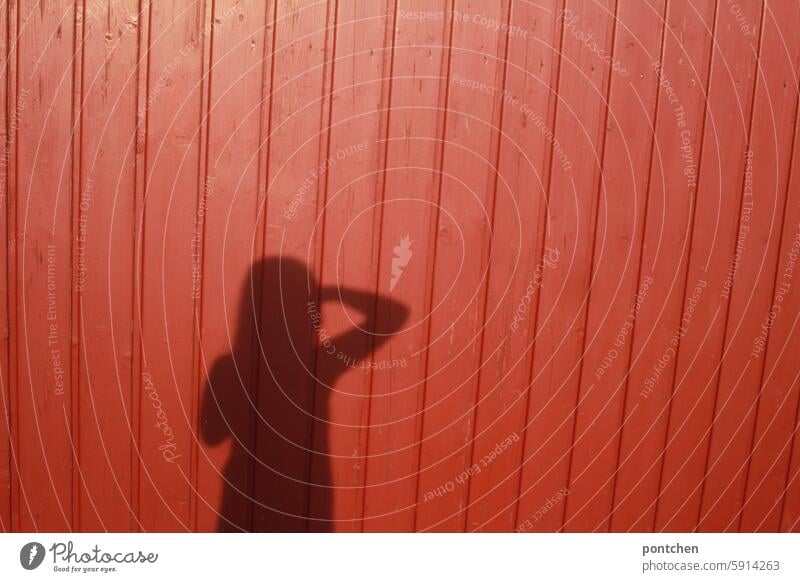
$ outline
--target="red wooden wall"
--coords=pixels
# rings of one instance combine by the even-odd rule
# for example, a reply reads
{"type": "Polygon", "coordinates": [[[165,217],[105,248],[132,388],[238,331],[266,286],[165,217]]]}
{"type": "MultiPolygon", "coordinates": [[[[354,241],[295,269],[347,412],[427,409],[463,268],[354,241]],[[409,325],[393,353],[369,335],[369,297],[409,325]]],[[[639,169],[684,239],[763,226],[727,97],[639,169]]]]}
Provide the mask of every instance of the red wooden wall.
{"type": "Polygon", "coordinates": [[[800,143],[797,138],[800,3],[781,0],[6,0],[0,10],[0,129],[0,230],[7,244],[0,260],[0,531],[213,531],[218,529],[332,531],[800,531],[800,438],[798,430],[800,329],[800,143]]]}

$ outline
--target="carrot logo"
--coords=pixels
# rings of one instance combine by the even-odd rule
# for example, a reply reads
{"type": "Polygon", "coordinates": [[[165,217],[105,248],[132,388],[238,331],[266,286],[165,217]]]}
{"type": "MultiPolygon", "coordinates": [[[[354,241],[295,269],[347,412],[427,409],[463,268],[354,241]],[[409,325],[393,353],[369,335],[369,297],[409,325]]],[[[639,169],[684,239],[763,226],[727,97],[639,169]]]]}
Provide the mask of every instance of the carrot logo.
{"type": "Polygon", "coordinates": [[[403,273],[405,268],[408,264],[413,254],[411,248],[412,242],[408,234],[400,240],[398,245],[393,248],[394,256],[392,259],[392,263],[390,285],[390,292],[393,291],[403,273]]]}
{"type": "Polygon", "coordinates": [[[45,549],[42,544],[35,542],[30,542],[23,546],[20,552],[20,562],[23,568],[27,570],[33,570],[40,566],[45,557],[45,549]]]}

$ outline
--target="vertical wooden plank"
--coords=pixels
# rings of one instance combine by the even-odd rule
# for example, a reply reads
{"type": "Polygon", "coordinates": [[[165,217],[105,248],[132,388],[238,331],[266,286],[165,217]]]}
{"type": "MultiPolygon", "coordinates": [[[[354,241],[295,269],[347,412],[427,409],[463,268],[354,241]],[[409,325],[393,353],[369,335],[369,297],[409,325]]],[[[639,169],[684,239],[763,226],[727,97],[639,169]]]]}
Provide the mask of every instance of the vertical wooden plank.
{"type": "Polygon", "coordinates": [[[800,513],[797,509],[798,500],[800,497],[798,494],[800,479],[800,471],[796,470],[800,463],[798,450],[796,444],[793,448],[794,453],[791,457],[790,469],[787,475],[787,482],[785,491],[785,495],[781,498],[781,531],[796,533],[800,530],[800,513]]]}
{"type": "Polygon", "coordinates": [[[702,139],[702,162],[699,171],[696,203],[682,319],[673,331],[678,344],[670,419],[662,475],[661,494],[658,501],[656,530],[690,531],[699,525],[703,482],[708,468],[710,435],[717,402],[718,372],[724,345],[724,337],[731,290],[739,276],[739,249],[752,243],[739,228],[742,205],[747,148],[755,83],[756,58],[759,42],[762,2],[744,5],[741,17],[756,25],[757,34],[743,34],[736,22],[737,15],[723,6],[718,6],[714,31],[714,50],[708,90],[707,118],[702,139]]]}
{"type": "Polygon", "coordinates": [[[257,365],[255,346],[253,306],[261,303],[251,292],[250,268],[259,257],[261,240],[258,233],[261,126],[263,75],[270,67],[264,65],[265,48],[271,49],[272,35],[265,28],[274,15],[274,5],[251,2],[240,4],[232,0],[215,3],[213,50],[210,74],[210,112],[207,174],[203,196],[205,241],[202,289],[201,382],[200,433],[199,437],[197,527],[199,531],[249,530],[252,513],[251,495],[254,443],[253,419],[257,365]]]}
{"type": "MultiPolygon", "coordinates": [[[[775,317],[759,322],[761,329],[753,338],[753,347],[762,345],[762,332],[768,332],[768,341],[760,355],[764,360],[755,430],[747,475],[744,503],[739,531],[779,531],[798,518],[797,485],[788,481],[796,472],[796,459],[792,458],[797,436],[798,372],[793,354],[797,354],[798,324],[800,317],[800,298],[795,279],[800,243],[800,200],[797,183],[799,163],[797,137],[800,121],[798,117],[796,68],[790,68],[783,73],[791,75],[786,87],[777,94],[794,95],[794,123],[775,120],[785,132],[792,127],[791,146],[780,151],[781,157],[776,157],[773,144],[766,145],[767,151],[773,150],[773,158],[788,175],[778,180],[774,168],[758,180],[768,179],[777,193],[785,189],[787,198],[783,216],[776,219],[782,222],[780,247],[771,301],[778,309],[775,317]]],[[[768,5],[764,33],[774,35],[791,26],[799,15],[796,9],[788,16],[768,5]]],[[[785,45],[773,58],[785,67],[798,63],[800,48],[794,43],[785,45]]],[[[759,156],[759,149],[754,148],[755,155],[759,156]]]]}
{"type": "Polygon", "coordinates": [[[447,109],[439,202],[428,360],[426,379],[416,529],[426,531],[463,531],[466,524],[467,484],[457,478],[470,467],[481,350],[481,338],[491,244],[498,137],[502,99],[497,88],[502,86],[506,37],[500,30],[508,23],[509,3],[501,2],[490,5],[464,0],[453,4],[451,44],[447,109]]]}
{"type": "Polygon", "coordinates": [[[140,378],[141,420],[140,440],[142,467],[140,500],[142,528],[148,531],[179,531],[191,528],[192,485],[191,481],[192,431],[193,384],[194,304],[198,273],[197,241],[202,239],[202,225],[198,204],[202,188],[199,179],[200,134],[198,122],[202,119],[202,56],[210,32],[204,25],[205,4],[186,0],[175,0],[150,4],[150,39],[147,108],[147,171],[141,251],[142,268],[141,327],[142,361],[140,378]]]}
{"type": "Polygon", "coordinates": [[[80,408],[80,461],[82,482],[80,503],[80,528],[84,531],[129,531],[133,525],[131,497],[132,427],[131,342],[130,323],[133,294],[133,248],[136,111],[136,85],[130,81],[137,62],[138,3],[134,0],[101,7],[94,4],[83,14],[83,98],[79,110],[81,114],[81,164],[76,216],[75,289],[78,303],[80,408]]]}
{"type": "MultiPolygon", "coordinates": [[[[82,191],[81,176],[82,154],[82,115],[81,108],[84,97],[83,86],[83,63],[84,23],[83,4],[75,4],[74,10],[73,29],[72,89],[71,150],[69,172],[70,176],[71,204],[70,220],[71,226],[70,281],[70,360],[73,364],[70,368],[70,383],[72,387],[71,402],[71,445],[74,462],[72,476],[73,485],[72,506],[73,531],[82,531],[82,510],[85,505],[84,470],[80,463],[83,453],[81,446],[82,396],[80,373],[80,363],[81,355],[79,345],[81,329],[80,292],[79,283],[81,274],[86,274],[79,272],[81,255],[85,250],[81,248],[81,234],[86,235],[86,211],[81,209],[81,202],[87,198],[87,193],[82,191]]],[[[92,498],[88,496],[89,506],[96,516],[98,511],[92,506],[92,498]]]]}
{"type": "Polygon", "coordinates": [[[133,300],[131,305],[132,325],[131,333],[133,349],[131,382],[133,389],[132,410],[133,432],[133,453],[131,463],[132,487],[131,496],[136,528],[139,532],[143,530],[141,519],[141,494],[143,477],[142,448],[142,379],[143,354],[141,349],[142,341],[142,323],[143,269],[142,252],[143,244],[145,196],[147,176],[147,130],[149,87],[148,83],[150,43],[150,3],[139,0],[137,47],[138,59],[135,72],[131,72],[132,82],[135,75],[136,94],[135,178],[134,187],[134,238],[133,269],[134,279],[133,300]]]}
{"type": "Polygon", "coordinates": [[[276,9],[269,122],[266,203],[261,211],[266,227],[263,259],[254,268],[255,285],[262,279],[258,349],[259,368],[257,404],[255,469],[253,491],[253,529],[257,531],[302,531],[307,530],[309,458],[313,406],[314,334],[307,310],[309,302],[316,302],[315,271],[319,245],[317,221],[321,211],[318,192],[323,186],[326,167],[321,165],[328,156],[323,128],[327,123],[329,81],[334,29],[334,3],[315,3],[300,7],[288,0],[279,0],[276,9]]]}
{"type": "MultiPolygon", "coordinates": [[[[780,505],[780,531],[797,533],[800,529],[800,447],[798,431],[794,430],[793,438],[790,447],[789,458],[789,464],[786,472],[785,485],[783,489],[783,495],[777,500],[780,505]]],[[[800,416],[800,401],[794,415],[794,427],[796,427],[800,416]]],[[[793,386],[797,386],[798,382],[797,375],[793,382],[793,386]]]]}
{"type": "Polygon", "coordinates": [[[27,503],[20,510],[20,530],[65,531],[73,527],[73,452],[71,426],[72,403],[71,368],[71,191],[72,72],[74,15],[72,3],[65,0],[46,4],[23,2],[19,7],[21,18],[18,49],[26,58],[20,60],[18,98],[26,100],[26,108],[18,107],[20,140],[18,146],[19,195],[16,210],[17,229],[20,237],[17,314],[19,330],[15,340],[18,344],[19,386],[18,421],[24,437],[19,440],[20,480],[25,488],[27,503]]]}
{"type": "MultiPolygon", "coordinates": [[[[772,424],[766,428],[754,447],[747,491],[754,491],[747,500],[742,519],[741,530],[758,529],[800,532],[800,432],[797,428],[800,417],[800,374],[797,370],[795,356],[800,338],[798,323],[800,319],[800,293],[794,282],[796,265],[792,265],[792,272],[780,273],[776,281],[776,290],[787,283],[791,286],[783,301],[785,314],[795,314],[794,318],[787,317],[778,319],[770,331],[770,345],[767,352],[765,365],[767,370],[762,398],[763,414],[768,415],[773,407],[769,401],[783,397],[774,414],[772,424]],[[762,483],[752,485],[755,472],[763,467],[760,457],[767,455],[767,449],[776,457],[774,463],[763,475],[762,483]],[[764,513],[757,493],[773,500],[772,506],[764,513]]],[[[795,132],[790,179],[788,183],[788,197],[785,211],[781,257],[785,257],[787,268],[800,250],[800,204],[798,182],[800,175],[800,142],[797,138],[800,130],[800,116],[795,121],[795,132]]]]}
{"type": "MultiPolygon", "coordinates": [[[[796,482],[787,483],[787,478],[797,473],[797,458],[793,459],[791,454],[796,450],[798,397],[800,385],[795,356],[799,348],[800,292],[795,280],[795,275],[800,248],[800,191],[797,184],[799,166],[797,133],[798,118],[792,125],[794,132],[794,150],[789,157],[791,162],[790,177],[782,186],[789,189],[783,218],[782,239],[773,294],[773,302],[780,307],[780,317],[775,318],[769,330],[769,344],[764,355],[764,375],[761,385],[757,421],[748,473],[740,531],[780,531],[782,514],[786,522],[792,523],[800,517],[796,482]]],[[[771,26],[780,26],[782,21],[778,21],[771,26]]]]}
{"type": "Polygon", "coordinates": [[[528,305],[521,308],[523,301],[519,303],[515,326],[518,330],[522,321],[527,323],[532,344],[526,392],[523,441],[518,470],[517,499],[515,506],[515,531],[529,531],[535,528],[538,508],[531,505],[538,500],[529,494],[536,474],[526,469],[531,452],[536,455],[537,449],[530,447],[529,437],[534,433],[528,429],[537,412],[531,409],[531,389],[534,370],[533,366],[535,355],[539,322],[542,278],[544,267],[551,268],[560,257],[557,252],[548,255],[546,266],[544,250],[549,222],[548,199],[554,168],[569,174],[573,168],[571,159],[553,133],[559,99],[558,89],[562,60],[565,0],[559,0],[551,5],[552,10],[548,15],[553,30],[552,43],[554,54],[549,78],[545,80],[549,95],[546,111],[540,112],[537,124],[541,132],[547,139],[541,182],[544,210],[539,213],[539,234],[537,238],[536,267],[529,281],[532,285],[526,288],[525,301],[528,305]]]}
{"type": "Polygon", "coordinates": [[[620,435],[627,424],[641,422],[634,416],[624,417],[629,359],[637,313],[653,281],[639,276],[649,171],[654,145],[652,135],[656,106],[658,74],[650,64],[660,58],[665,1],[619,4],[613,50],[610,54],[611,79],[606,123],[602,175],[599,182],[600,204],[594,232],[594,259],[581,372],[580,394],[573,448],[565,529],[573,531],[605,531],[609,529],[614,499],[614,480],[617,473],[620,435]],[[642,34],[660,29],[660,34],[642,34]]]}
{"type": "MultiPolygon", "coordinates": [[[[445,79],[449,20],[442,18],[423,19],[418,16],[428,11],[444,14],[450,0],[442,0],[432,5],[430,0],[400,0],[396,5],[394,55],[391,74],[391,93],[384,179],[384,201],[381,214],[378,280],[378,294],[399,302],[408,309],[408,318],[401,330],[359,365],[381,369],[373,371],[369,418],[363,529],[367,531],[413,531],[416,507],[417,477],[428,320],[438,185],[441,178],[436,170],[442,147],[439,141],[445,114],[438,106],[448,85],[445,79]]],[[[383,330],[396,328],[397,311],[379,303],[376,316],[377,326],[383,330]]]]}
{"type": "Polygon", "coordinates": [[[10,98],[8,72],[15,70],[9,66],[8,17],[10,10],[6,4],[0,12],[0,102],[0,143],[2,147],[0,154],[0,240],[6,241],[6,252],[0,253],[0,532],[11,532],[11,510],[12,455],[11,420],[11,388],[9,382],[10,327],[9,298],[9,282],[14,280],[10,271],[9,234],[9,210],[10,206],[9,177],[13,146],[16,130],[10,121],[14,117],[8,115],[13,102],[10,98]]]}
{"type": "MultiPolygon", "coordinates": [[[[546,263],[541,260],[546,207],[545,190],[551,144],[547,136],[549,107],[555,101],[551,81],[555,70],[560,29],[556,18],[557,3],[542,6],[526,2],[513,2],[507,31],[508,52],[505,62],[505,84],[498,88],[504,103],[501,132],[491,258],[474,440],[470,472],[460,480],[468,481],[469,495],[467,530],[508,531],[514,530],[526,418],[528,388],[535,330],[535,306],[542,270],[553,266],[558,256],[545,253],[546,263]]],[[[569,171],[571,162],[562,156],[556,166],[558,172],[569,171]]]]}
{"type": "Polygon", "coordinates": [[[190,450],[190,485],[191,489],[190,508],[190,530],[197,531],[198,505],[200,501],[198,493],[198,465],[201,451],[197,437],[199,433],[201,399],[202,397],[200,384],[207,375],[201,368],[201,347],[203,304],[203,280],[205,275],[206,225],[209,198],[213,195],[213,180],[209,180],[209,126],[211,87],[211,71],[216,25],[221,24],[223,19],[214,13],[215,1],[205,5],[202,21],[203,36],[201,60],[200,99],[200,118],[197,126],[198,142],[198,162],[197,203],[192,241],[190,245],[192,250],[192,292],[193,306],[192,317],[195,341],[192,345],[192,389],[189,416],[190,433],[193,437],[190,450]]]}
{"type": "MultiPolygon", "coordinates": [[[[8,400],[10,417],[9,430],[11,471],[10,480],[10,529],[19,532],[21,520],[20,504],[28,502],[20,480],[19,463],[19,424],[18,420],[19,392],[18,325],[18,264],[19,242],[17,223],[18,190],[17,167],[20,120],[15,112],[16,118],[14,138],[8,149],[7,183],[8,207],[6,213],[7,222],[8,300],[9,335],[8,342],[8,400]]],[[[8,43],[6,89],[7,87],[6,119],[9,119],[10,105],[17,102],[18,86],[18,64],[17,60],[18,42],[8,43]]],[[[18,3],[14,1],[8,4],[7,19],[7,39],[17,38],[18,22],[18,3]]]]}
{"type": "MultiPolygon", "coordinates": [[[[795,54],[797,50],[797,35],[786,36],[765,9],[758,64],[752,119],[745,165],[742,208],[739,223],[739,234],[743,242],[736,279],[745,283],[733,284],[719,380],[719,388],[699,525],[705,531],[737,531],[747,485],[746,481],[762,388],[764,354],[769,344],[769,329],[782,314],[782,294],[776,295],[776,277],[786,272],[786,257],[779,257],[779,252],[797,100],[797,87],[794,81],[795,54]]],[[[772,14],[785,24],[797,24],[800,5],[784,4],[772,8],[772,14]]]]}
{"type": "MultiPolygon", "coordinates": [[[[580,160],[569,173],[553,169],[548,198],[548,226],[544,244],[558,254],[559,259],[552,268],[543,270],[529,406],[518,520],[536,531],[554,531],[562,527],[566,503],[561,501],[558,508],[543,513],[539,510],[567,490],[569,482],[569,454],[574,436],[574,416],[578,402],[578,369],[585,330],[585,310],[591,270],[592,231],[597,204],[595,192],[599,175],[604,125],[605,98],[611,70],[600,54],[611,55],[614,2],[567,2],[558,17],[563,30],[561,66],[557,86],[559,101],[553,133],[561,150],[572,160],[580,160]],[[589,34],[604,53],[592,51],[582,40],[589,34]]],[[[557,164],[557,156],[553,156],[551,164],[557,164]]]]}
{"type": "MultiPolygon", "coordinates": [[[[696,169],[700,159],[700,138],[703,126],[708,75],[711,57],[711,30],[714,20],[714,1],[699,3],[669,2],[666,13],[662,54],[649,64],[658,76],[658,116],[655,122],[653,158],[649,167],[646,219],[638,284],[652,280],[637,311],[631,343],[631,357],[624,418],[630,418],[622,430],[611,527],[613,531],[649,531],[653,528],[671,396],[670,386],[675,363],[673,342],[680,341],[674,335],[680,326],[684,308],[683,296],[692,211],[696,190],[696,169]]],[[[691,281],[691,291],[698,281],[691,281]]]]}
{"type": "MultiPolygon", "coordinates": [[[[387,303],[389,299],[373,298],[378,276],[383,183],[381,171],[385,149],[390,53],[385,41],[392,28],[394,11],[392,2],[355,3],[341,2],[338,6],[329,153],[329,158],[336,161],[327,172],[319,311],[323,328],[331,336],[330,347],[323,342],[319,347],[316,367],[318,384],[316,392],[310,504],[310,530],[357,531],[361,529],[368,435],[370,383],[373,370],[361,365],[372,358],[374,347],[386,340],[395,328],[378,329],[375,320],[377,302],[387,303]],[[331,519],[329,524],[317,519],[331,519]]],[[[388,319],[389,324],[402,324],[403,316],[388,319]]],[[[398,310],[394,305],[383,305],[384,309],[398,310]]],[[[374,371],[378,383],[383,373],[374,371]]]]}

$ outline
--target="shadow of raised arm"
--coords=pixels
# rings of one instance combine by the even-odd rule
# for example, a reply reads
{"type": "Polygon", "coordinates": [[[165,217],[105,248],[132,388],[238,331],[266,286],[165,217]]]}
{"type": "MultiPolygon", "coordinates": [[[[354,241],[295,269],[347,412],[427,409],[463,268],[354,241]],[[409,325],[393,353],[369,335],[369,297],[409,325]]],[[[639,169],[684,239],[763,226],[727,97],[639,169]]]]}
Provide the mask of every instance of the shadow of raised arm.
{"type": "Polygon", "coordinates": [[[334,345],[341,351],[356,359],[361,359],[371,354],[380,346],[389,340],[391,336],[398,332],[407,319],[409,314],[408,308],[399,302],[382,295],[378,295],[370,291],[363,291],[350,288],[338,288],[334,286],[325,286],[320,289],[320,303],[327,301],[338,301],[359,311],[365,317],[356,327],[341,334],[332,340],[334,345]]]}

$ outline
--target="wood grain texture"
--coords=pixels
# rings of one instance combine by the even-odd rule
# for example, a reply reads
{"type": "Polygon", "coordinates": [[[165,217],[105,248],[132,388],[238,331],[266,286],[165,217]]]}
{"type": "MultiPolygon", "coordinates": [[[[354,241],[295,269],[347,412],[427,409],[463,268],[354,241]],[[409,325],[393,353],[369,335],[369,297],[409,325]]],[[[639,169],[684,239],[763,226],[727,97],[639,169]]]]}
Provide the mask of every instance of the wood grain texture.
{"type": "MultiPolygon", "coordinates": [[[[11,325],[10,300],[11,268],[11,246],[7,245],[7,253],[0,254],[0,532],[8,532],[12,530],[12,468],[15,462],[12,443],[12,428],[10,358],[10,335],[11,325]]],[[[0,236],[5,241],[9,241],[9,210],[13,159],[12,155],[14,138],[10,132],[11,126],[7,108],[10,93],[9,70],[14,71],[8,65],[8,34],[0,34],[0,54],[5,62],[0,72],[0,111],[0,173],[0,236]]],[[[9,31],[8,20],[10,10],[2,10],[0,14],[0,30],[9,31]]]]}
{"type": "Polygon", "coordinates": [[[16,0],[0,6],[0,231],[7,249],[0,257],[0,531],[800,531],[800,470],[798,336],[800,236],[798,85],[800,8],[794,3],[669,0],[374,0],[55,0],[16,0]]]}

